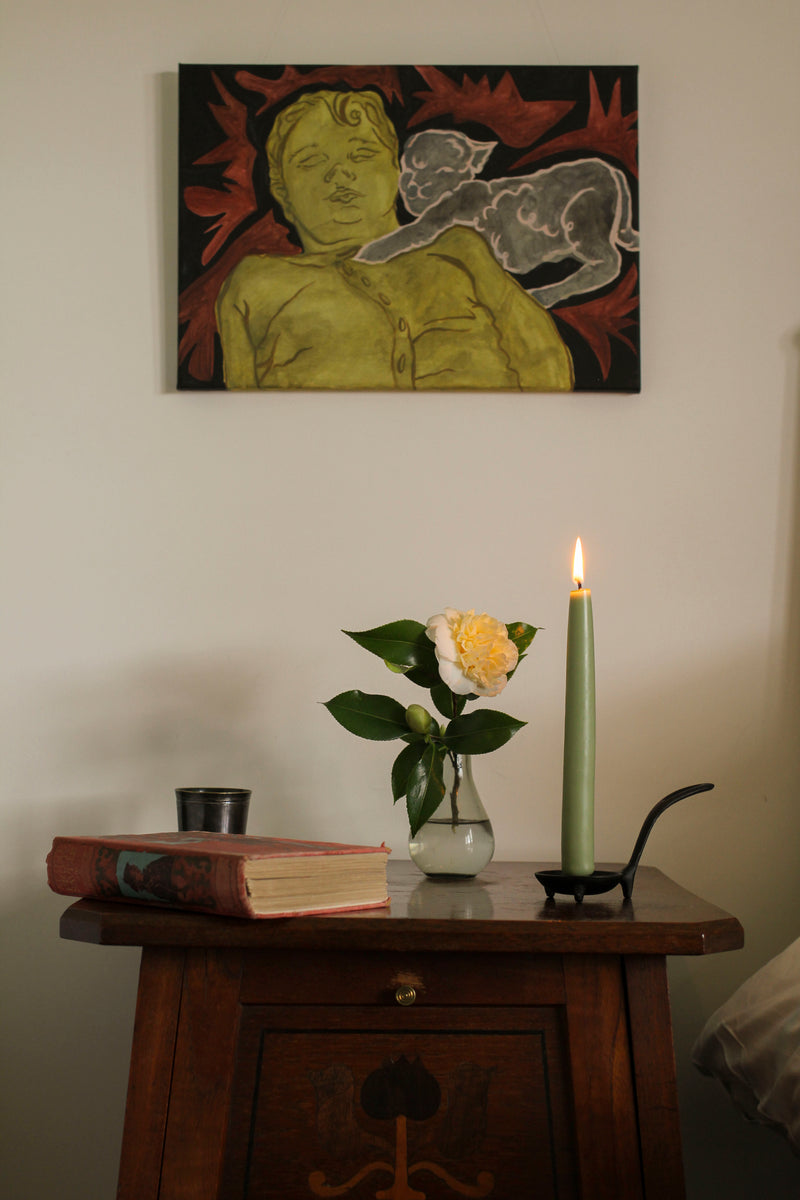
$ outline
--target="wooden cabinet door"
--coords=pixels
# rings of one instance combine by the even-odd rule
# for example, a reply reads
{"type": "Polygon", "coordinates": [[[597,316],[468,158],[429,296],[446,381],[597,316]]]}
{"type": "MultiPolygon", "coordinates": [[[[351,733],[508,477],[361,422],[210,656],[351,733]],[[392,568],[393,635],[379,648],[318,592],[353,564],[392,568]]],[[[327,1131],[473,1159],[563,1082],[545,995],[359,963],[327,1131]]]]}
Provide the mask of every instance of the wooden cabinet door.
{"type": "Polygon", "coordinates": [[[572,1200],[576,1193],[562,1013],[557,1007],[411,1008],[245,1005],[241,1014],[222,1195],[228,1200],[295,1200],[337,1196],[360,1200],[451,1200],[455,1197],[492,1197],[498,1200],[572,1200]]]}

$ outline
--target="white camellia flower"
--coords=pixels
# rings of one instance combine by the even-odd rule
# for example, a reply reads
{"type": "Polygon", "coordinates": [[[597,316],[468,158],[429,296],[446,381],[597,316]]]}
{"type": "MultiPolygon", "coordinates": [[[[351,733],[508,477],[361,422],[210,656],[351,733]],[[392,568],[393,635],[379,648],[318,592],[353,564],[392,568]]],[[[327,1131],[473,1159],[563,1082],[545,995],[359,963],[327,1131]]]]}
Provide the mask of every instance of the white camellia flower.
{"type": "Polygon", "coordinates": [[[484,613],[477,616],[473,610],[465,612],[447,607],[443,612],[432,617],[427,621],[426,634],[433,641],[441,679],[456,695],[472,694],[489,697],[497,696],[506,685],[508,672],[516,667],[518,660],[518,650],[510,639],[505,625],[484,613]]]}

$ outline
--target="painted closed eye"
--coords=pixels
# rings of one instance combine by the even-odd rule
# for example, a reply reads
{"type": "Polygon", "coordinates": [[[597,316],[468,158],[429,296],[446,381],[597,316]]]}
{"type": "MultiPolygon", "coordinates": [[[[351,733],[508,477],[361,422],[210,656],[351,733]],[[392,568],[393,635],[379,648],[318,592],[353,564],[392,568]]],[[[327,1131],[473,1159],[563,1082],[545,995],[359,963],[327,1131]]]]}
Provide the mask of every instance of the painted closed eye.
{"type": "Polygon", "coordinates": [[[365,161],[373,158],[380,153],[379,148],[363,147],[352,152],[349,156],[351,161],[356,162],[365,161]]]}
{"type": "Polygon", "coordinates": [[[321,152],[308,155],[299,159],[295,160],[295,165],[300,169],[309,169],[320,165],[324,165],[327,161],[327,155],[321,152]]]}

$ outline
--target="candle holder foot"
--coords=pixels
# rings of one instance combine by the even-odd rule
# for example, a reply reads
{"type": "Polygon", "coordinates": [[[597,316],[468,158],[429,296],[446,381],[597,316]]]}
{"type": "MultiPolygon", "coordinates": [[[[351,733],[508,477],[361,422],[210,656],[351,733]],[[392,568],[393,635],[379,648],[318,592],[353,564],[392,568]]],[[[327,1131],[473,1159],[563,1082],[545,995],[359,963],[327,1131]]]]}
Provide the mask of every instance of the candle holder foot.
{"type": "MultiPolygon", "coordinates": [[[[548,900],[553,900],[556,895],[572,895],[577,903],[582,903],[585,895],[601,894],[611,890],[622,882],[620,872],[604,871],[594,871],[591,875],[585,876],[569,875],[559,869],[536,871],[536,877],[543,886],[548,900]]],[[[623,891],[627,900],[630,894],[623,885],[623,891]]]]}
{"type": "Polygon", "coordinates": [[[655,822],[664,811],[679,801],[692,795],[713,789],[713,784],[705,783],[685,787],[669,794],[656,804],[646,816],[638,836],[629,863],[619,871],[597,870],[586,876],[571,875],[559,870],[543,870],[535,873],[537,879],[545,889],[548,901],[553,900],[556,895],[572,895],[577,903],[583,903],[584,896],[606,893],[620,884],[624,900],[630,900],[637,868],[646,843],[655,822]]]}

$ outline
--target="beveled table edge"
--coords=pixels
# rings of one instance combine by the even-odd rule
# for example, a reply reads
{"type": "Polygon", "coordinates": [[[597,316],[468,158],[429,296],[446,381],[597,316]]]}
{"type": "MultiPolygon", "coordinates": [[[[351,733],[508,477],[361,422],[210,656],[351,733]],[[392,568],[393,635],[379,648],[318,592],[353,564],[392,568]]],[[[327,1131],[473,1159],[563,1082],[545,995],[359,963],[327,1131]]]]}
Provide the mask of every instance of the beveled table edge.
{"type": "Polygon", "coordinates": [[[533,872],[554,865],[545,863],[493,863],[474,881],[441,881],[425,879],[410,861],[389,862],[390,907],[346,913],[252,920],[207,915],[126,902],[78,900],[61,915],[60,934],[63,938],[98,945],[228,947],[263,949],[390,950],[424,952],[428,944],[440,951],[615,954],[700,955],[738,949],[745,943],[743,929],[737,918],[679,886],[654,867],[639,867],[632,899],[626,902],[620,892],[587,898],[579,906],[569,897],[548,901],[533,872]]]}

